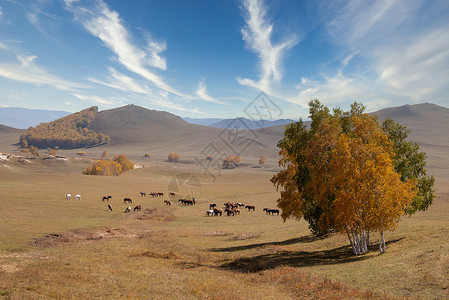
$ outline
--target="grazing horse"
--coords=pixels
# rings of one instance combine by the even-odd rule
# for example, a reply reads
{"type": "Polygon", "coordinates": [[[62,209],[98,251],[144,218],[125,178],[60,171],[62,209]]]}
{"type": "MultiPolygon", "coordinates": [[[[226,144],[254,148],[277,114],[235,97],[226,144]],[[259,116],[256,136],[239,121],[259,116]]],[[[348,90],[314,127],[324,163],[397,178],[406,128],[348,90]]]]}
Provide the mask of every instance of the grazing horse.
{"type": "Polygon", "coordinates": [[[240,210],[238,208],[234,208],[236,209],[233,209],[234,213],[239,215],[240,214],[240,210]]]}
{"type": "Polygon", "coordinates": [[[108,204],[108,207],[111,212],[112,210],[112,205],[110,204],[108,204]]]}
{"type": "Polygon", "coordinates": [[[211,203],[209,206],[209,209],[213,209],[217,206],[216,205],[215,203],[211,203]]]}
{"type": "Polygon", "coordinates": [[[221,217],[222,215],[222,210],[218,208],[214,208],[213,212],[214,210],[214,215],[217,216],[218,216],[218,213],[221,217]]]}
{"type": "Polygon", "coordinates": [[[269,214],[270,213],[268,208],[264,208],[263,211],[267,213],[265,214],[269,214]]]}
{"type": "Polygon", "coordinates": [[[81,195],[77,194],[75,197],[75,200],[81,200],[81,195]]]}
{"type": "Polygon", "coordinates": [[[134,207],[134,211],[141,211],[141,205],[138,205],[134,207]]]}
{"type": "Polygon", "coordinates": [[[157,195],[153,192],[149,193],[149,196],[155,197],[157,195]]]}
{"type": "Polygon", "coordinates": [[[164,200],[164,204],[169,205],[167,206],[171,206],[171,202],[168,200],[164,200]]]}
{"type": "Polygon", "coordinates": [[[171,196],[175,196],[175,193],[171,192],[168,194],[171,196]]]}
{"type": "Polygon", "coordinates": [[[125,211],[123,212],[128,213],[131,211],[131,207],[129,205],[125,210],[125,211]]]}
{"type": "Polygon", "coordinates": [[[66,197],[67,200],[70,200],[71,198],[71,194],[67,194],[66,197]]]}
{"type": "Polygon", "coordinates": [[[230,208],[226,208],[224,212],[228,215],[226,216],[230,216],[232,213],[232,216],[235,216],[234,210],[230,208]]]}
{"type": "Polygon", "coordinates": [[[236,203],[239,208],[246,206],[242,203],[236,202],[238,203],[236,203]]]}
{"type": "Polygon", "coordinates": [[[212,215],[213,217],[214,213],[214,210],[210,209],[208,210],[206,210],[206,215],[208,216],[212,215]]]}
{"type": "Polygon", "coordinates": [[[147,196],[146,195],[146,192],[140,192],[140,196],[143,197],[147,196]]]}
{"type": "Polygon", "coordinates": [[[112,196],[108,195],[110,196],[103,196],[102,200],[104,203],[105,199],[108,203],[111,198],[112,200],[112,196]]]}
{"type": "Polygon", "coordinates": [[[255,211],[255,206],[250,205],[246,205],[245,208],[246,209],[248,209],[248,211],[252,211],[251,210],[255,211]]]}
{"type": "Polygon", "coordinates": [[[132,200],[129,198],[124,198],[124,203],[125,203],[127,202],[132,203],[132,200]]]}
{"type": "Polygon", "coordinates": [[[158,191],[157,196],[164,196],[164,193],[159,193],[158,191]]]}
{"type": "Polygon", "coordinates": [[[278,216],[279,214],[279,209],[272,209],[270,210],[272,215],[274,215],[276,213],[278,216]]]}

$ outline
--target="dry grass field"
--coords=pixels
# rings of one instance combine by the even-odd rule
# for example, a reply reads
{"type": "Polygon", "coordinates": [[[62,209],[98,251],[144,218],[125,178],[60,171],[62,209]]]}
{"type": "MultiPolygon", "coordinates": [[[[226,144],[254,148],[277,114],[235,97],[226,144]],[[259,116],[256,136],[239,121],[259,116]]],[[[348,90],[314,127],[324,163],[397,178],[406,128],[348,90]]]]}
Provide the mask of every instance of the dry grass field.
{"type": "MultiPolygon", "coordinates": [[[[445,151],[448,138],[438,145],[423,143],[423,149],[429,153],[429,171],[436,176],[436,199],[430,209],[402,219],[396,232],[387,232],[387,252],[379,255],[377,234],[372,236],[373,246],[367,255],[353,256],[346,237],[337,235],[322,240],[312,237],[304,221],[289,220],[284,223],[281,217],[263,214],[263,207],[275,208],[278,194],[269,180],[278,169],[271,133],[267,130],[260,135],[261,145],[252,145],[242,156],[243,166],[232,170],[222,170],[215,180],[201,173],[195,162],[195,156],[210,139],[200,135],[197,139],[179,138],[183,143],[175,150],[176,143],[109,145],[87,149],[85,158],[76,156],[77,150],[59,150],[68,160],[50,159],[45,155],[23,162],[15,158],[0,163],[0,299],[95,299],[321,299],[403,299],[449,299],[449,156],[445,151]],[[124,153],[134,162],[145,166],[114,177],[88,176],[81,174],[91,161],[100,157],[105,148],[111,155],[124,153]],[[210,203],[215,203],[220,207],[228,201],[257,206],[255,212],[243,211],[237,216],[205,216],[210,203]],[[142,211],[124,213],[123,197],[130,197],[133,201],[131,206],[142,205],[142,211]],[[177,203],[176,199],[193,194],[198,200],[196,206],[184,206],[177,203]],[[180,185],[171,207],[162,202],[169,199],[167,193],[177,181],[180,185]],[[169,151],[181,153],[181,161],[175,164],[166,162],[169,151]],[[140,192],[164,192],[164,197],[140,197],[140,192]],[[259,166],[257,159],[261,153],[268,157],[267,165],[259,166]],[[104,195],[111,195],[112,213],[102,199],[104,195]],[[71,200],[64,199],[67,192],[73,196],[71,200]],[[151,152],[151,158],[143,158],[146,152],[151,152]],[[81,200],[72,199],[77,194],[81,194],[81,200]]],[[[0,139],[0,151],[19,153],[14,143],[18,140],[9,129],[0,139]]]]}

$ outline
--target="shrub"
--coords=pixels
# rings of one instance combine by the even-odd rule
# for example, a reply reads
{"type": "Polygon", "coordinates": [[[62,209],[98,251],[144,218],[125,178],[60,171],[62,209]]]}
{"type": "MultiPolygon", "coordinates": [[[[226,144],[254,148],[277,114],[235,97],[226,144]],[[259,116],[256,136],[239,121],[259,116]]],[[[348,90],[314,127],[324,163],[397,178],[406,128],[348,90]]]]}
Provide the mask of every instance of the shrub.
{"type": "Polygon", "coordinates": [[[30,153],[30,150],[28,148],[24,148],[20,150],[22,151],[20,152],[25,153],[30,153]]]}
{"type": "Polygon", "coordinates": [[[89,166],[82,174],[89,175],[115,176],[134,168],[134,164],[129,161],[127,157],[123,154],[114,157],[114,160],[100,160],[89,166]]]}
{"type": "Polygon", "coordinates": [[[176,162],[174,163],[178,162],[179,158],[180,160],[180,155],[176,153],[170,152],[172,153],[169,153],[168,157],[168,161],[171,162],[176,162]]]}
{"type": "Polygon", "coordinates": [[[53,155],[53,156],[58,154],[56,149],[49,149],[48,152],[49,155],[53,155]]]}
{"type": "Polygon", "coordinates": [[[266,163],[267,159],[265,155],[261,155],[259,159],[259,164],[261,164],[261,165],[266,163]]]}
{"type": "Polygon", "coordinates": [[[234,168],[240,165],[241,161],[241,159],[240,155],[235,156],[231,156],[226,157],[223,162],[223,168],[230,169],[234,168]]]}
{"type": "Polygon", "coordinates": [[[76,154],[79,156],[85,156],[86,152],[82,151],[78,151],[76,154]]]}
{"type": "Polygon", "coordinates": [[[150,158],[151,156],[151,154],[149,153],[147,153],[143,156],[146,158],[150,158]]]}
{"type": "Polygon", "coordinates": [[[104,150],[101,156],[102,158],[109,157],[109,154],[107,150],[104,150]]]}

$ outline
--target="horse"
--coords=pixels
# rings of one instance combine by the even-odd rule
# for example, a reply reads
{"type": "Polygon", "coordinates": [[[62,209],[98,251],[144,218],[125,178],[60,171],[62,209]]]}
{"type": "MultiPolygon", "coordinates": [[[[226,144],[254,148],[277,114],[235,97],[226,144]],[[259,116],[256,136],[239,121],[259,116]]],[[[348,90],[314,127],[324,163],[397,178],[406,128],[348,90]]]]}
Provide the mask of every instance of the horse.
{"type": "Polygon", "coordinates": [[[171,202],[168,200],[164,200],[164,204],[169,205],[167,206],[171,206],[171,202]]]}
{"type": "Polygon", "coordinates": [[[239,215],[240,211],[238,208],[234,208],[236,209],[233,209],[234,213],[239,215]]]}
{"type": "Polygon", "coordinates": [[[140,192],[140,196],[143,197],[147,196],[146,195],[146,192],[140,192]]]}
{"type": "Polygon", "coordinates": [[[215,203],[211,203],[209,206],[209,209],[213,209],[217,206],[216,205],[215,203]]]}
{"type": "Polygon", "coordinates": [[[157,195],[153,192],[149,193],[149,195],[152,195],[150,196],[155,197],[157,195]]]}
{"type": "Polygon", "coordinates": [[[264,208],[263,211],[267,213],[265,214],[269,214],[270,213],[268,208],[264,208]]]}
{"type": "Polygon", "coordinates": [[[71,194],[67,194],[66,197],[67,200],[70,200],[71,198],[71,194]]]}
{"type": "Polygon", "coordinates": [[[228,215],[226,216],[230,216],[232,213],[232,216],[235,216],[234,210],[230,208],[226,208],[224,212],[228,215]]]}
{"type": "Polygon", "coordinates": [[[75,200],[81,200],[81,195],[77,194],[75,197],[75,200]]]}
{"type": "Polygon", "coordinates": [[[276,213],[278,216],[279,214],[279,209],[272,209],[270,210],[272,215],[274,215],[276,213]]]}
{"type": "Polygon", "coordinates": [[[214,210],[210,209],[208,210],[206,210],[206,214],[207,216],[214,215],[214,210]]]}
{"type": "Polygon", "coordinates": [[[242,203],[237,202],[236,204],[237,204],[239,208],[246,206],[242,203]]]}
{"type": "Polygon", "coordinates": [[[175,196],[175,193],[171,192],[168,194],[171,196],[175,196]]]}
{"type": "Polygon", "coordinates": [[[141,211],[141,205],[138,205],[134,207],[134,211],[141,211]]]}
{"type": "Polygon", "coordinates": [[[128,213],[131,211],[131,207],[129,205],[125,210],[125,211],[123,212],[128,213]]]}
{"type": "Polygon", "coordinates": [[[248,211],[252,211],[251,210],[255,211],[255,206],[250,205],[246,205],[245,208],[246,209],[248,209],[248,211]]]}
{"type": "Polygon", "coordinates": [[[218,216],[218,213],[221,217],[222,215],[222,210],[218,208],[214,208],[213,212],[214,210],[214,215],[217,216],[218,216]]]}
{"type": "Polygon", "coordinates": [[[112,205],[110,204],[108,204],[108,207],[111,212],[112,210],[112,205]]]}
{"type": "Polygon", "coordinates": [[[129,198],[124,198],[124,203],[125,203],[127,202],[132,203],[132,200],[129,198]]]}
{"type": "Polygon", "coordinates": [[[164,193],[159,193],[158,191],[157,196],[164,196],[164,193]]]}
{"type": "Polygon", "coordinates": [[[105,199],[108,203],[111,198],[112,200],[112,196],[108,195],[110,196],[103,196],[102,200],[104,203],[105,199]]]}

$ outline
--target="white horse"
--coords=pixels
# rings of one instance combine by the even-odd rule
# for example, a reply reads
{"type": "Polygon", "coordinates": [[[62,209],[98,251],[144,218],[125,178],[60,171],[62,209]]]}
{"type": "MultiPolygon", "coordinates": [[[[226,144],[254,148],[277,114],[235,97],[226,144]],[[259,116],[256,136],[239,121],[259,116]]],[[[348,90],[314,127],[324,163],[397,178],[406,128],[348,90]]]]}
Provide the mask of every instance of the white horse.
{"type": "Polygon", "coordinates": [[[108,207],[111,212],[112,210],[112,205],[110,204],[108,204],[108,207]]]}
{"type": "Polygon", "coordinates": [[[127,213],[131,211],[131,207],[129,205],[125,210],[124,212],[127,213]]]}
{"type": "Polygon", "coordinates": [[[67,200],[71,199],[71,194],[67,194],[66,197],[67,200]]]}
{"type": "Polygon", "coordinates": [[[75,200],[81,200],[81,194],[80,196],[79,194],[75,196],[75,200]]]}
{"type": "Polygon", "coordinates": [[[208,209],[210,210],[206,210],[206,214],[207,216],[212,215],[213,217],[214,213],[214,210],[208,209]]]}

